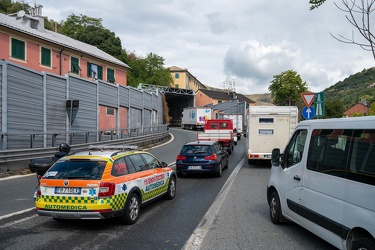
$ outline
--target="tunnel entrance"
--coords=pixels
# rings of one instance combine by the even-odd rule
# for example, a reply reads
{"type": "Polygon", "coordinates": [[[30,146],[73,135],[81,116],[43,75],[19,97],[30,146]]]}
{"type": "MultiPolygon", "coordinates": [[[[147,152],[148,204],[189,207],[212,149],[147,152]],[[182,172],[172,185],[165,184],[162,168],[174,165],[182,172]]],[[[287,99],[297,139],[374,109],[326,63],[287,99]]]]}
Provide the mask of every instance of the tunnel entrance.
{"type": "Polygon", "coordinates": [[[174,127],[181,127],[181,122],[183,109],[187,107],[195,107],[195,91],[186,89],[173,88],[165,86],[149,85],[143,84],[139,87],[150,92],[155,92],[157,88],[163,95],[164,93],[169,110],[168,114],[170,118],[169,126],[174,127]]]}

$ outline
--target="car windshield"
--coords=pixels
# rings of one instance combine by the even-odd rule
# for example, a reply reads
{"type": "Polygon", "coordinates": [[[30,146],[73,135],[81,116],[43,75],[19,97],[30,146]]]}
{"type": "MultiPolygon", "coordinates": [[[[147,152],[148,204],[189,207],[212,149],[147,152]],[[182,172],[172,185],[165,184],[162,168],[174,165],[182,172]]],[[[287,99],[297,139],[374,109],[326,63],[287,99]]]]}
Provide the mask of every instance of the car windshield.
{"type": "Polygon", "coordinates": [[[181,149],[181,154],[211,154],[211,147],[208,145],[187,145],[183,146],[182,151],[181,149]]]}
{"type": "Polygon", "coordinates": [[[48,171],[43,177],[45,179],[66,179],[87,180],[101,180],[104,169],[107,163],[106,161],[77,160],[68,160],[66,161],[59,161],[51,167],[48,171]]]}

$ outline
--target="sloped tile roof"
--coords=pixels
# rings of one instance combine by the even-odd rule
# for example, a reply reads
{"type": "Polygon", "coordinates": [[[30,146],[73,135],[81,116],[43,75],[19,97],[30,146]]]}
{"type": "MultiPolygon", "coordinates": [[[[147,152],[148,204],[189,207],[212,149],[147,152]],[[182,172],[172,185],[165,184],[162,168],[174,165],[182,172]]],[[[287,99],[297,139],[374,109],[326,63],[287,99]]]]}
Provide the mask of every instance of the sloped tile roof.
{"type": "Polygon", "coordinates": [[[38,38],[57,45],[64,47],[87,54],[94,57],[128,68],[130,68],[129,66],[116,58],[110,55],[94,46],[87,44],[71,38],[67,36],[48,30],[41,31],[27,26],[16,20],[16,18],[5,15],[0,13],[0,26],[6,27],[13,30],[26,34],[30,36],[38,38]]]}
{"type": "Polygon", "coordinates": [[[200,91],[210,97],[217,100],[236,100],[236,99],[241,102],[256,103],[247,97],[241,94],[233,92],[229,92],[219,91],[204,89],[200,89],[197,91],[200,91]],[[233,97],[236,96],[237,98],[233,97]]]}

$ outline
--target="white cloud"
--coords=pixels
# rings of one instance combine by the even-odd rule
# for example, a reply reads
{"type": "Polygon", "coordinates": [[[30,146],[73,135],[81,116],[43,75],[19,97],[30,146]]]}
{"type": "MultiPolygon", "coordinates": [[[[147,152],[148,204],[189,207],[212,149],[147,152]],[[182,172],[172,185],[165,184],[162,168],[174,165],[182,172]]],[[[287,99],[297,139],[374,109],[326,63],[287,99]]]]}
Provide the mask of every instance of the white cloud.
{"type": "Polygon", "coordinates": [[[353,29],[345,18],[345,14],[337,9],[332,1],[327,2],[316,10],[310,12],[308,1],[283,0],[221,1],[208,0],[204,1],[193,0],[185,1],[172,0],[150,1],[146,0],[130,1],[67,0],[61,1],[42,0],[37,3],[43,5],[43,15],[55,20],[64,20],[71,14],[102,18],[104,26],[121,38],[123,47],[143,57],[151,52],[156,53],[165,59],[165,66],[177,66],[186,69],[204,84],[221,88],[228,75],[233,78],[238,92],[247,94],[268,92],[268,87],[273,76],[290,69],[295,70],[308,85],[312,91],[319,92],[352,74],[374,65],[374,60],[370,52],[366,52],[355,46],[340,43],[329,34],[341,34],[350,37],[353,29]]]}

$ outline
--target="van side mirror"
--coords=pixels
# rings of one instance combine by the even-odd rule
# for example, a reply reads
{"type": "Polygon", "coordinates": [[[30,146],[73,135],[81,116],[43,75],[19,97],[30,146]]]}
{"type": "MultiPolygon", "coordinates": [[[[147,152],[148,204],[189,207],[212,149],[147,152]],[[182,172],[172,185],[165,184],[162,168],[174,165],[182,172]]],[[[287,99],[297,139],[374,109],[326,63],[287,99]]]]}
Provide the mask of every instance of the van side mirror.
{"type": "Polygon", "coordinates": [[[271,163],[272,161],[272,166],[280,166],[280,150],[279,148],[275,148],[272,150],[271,163]]]}

